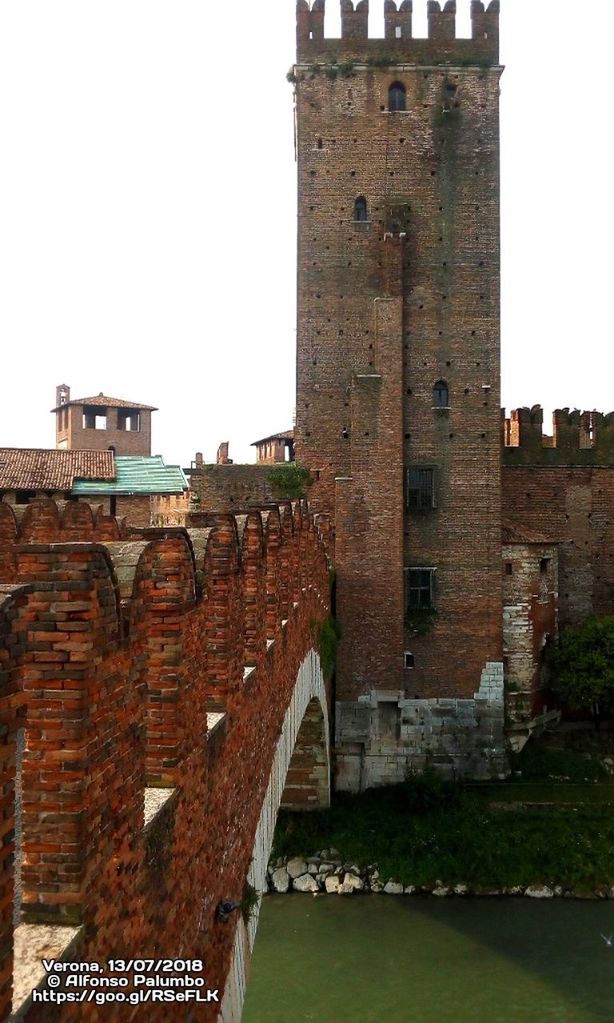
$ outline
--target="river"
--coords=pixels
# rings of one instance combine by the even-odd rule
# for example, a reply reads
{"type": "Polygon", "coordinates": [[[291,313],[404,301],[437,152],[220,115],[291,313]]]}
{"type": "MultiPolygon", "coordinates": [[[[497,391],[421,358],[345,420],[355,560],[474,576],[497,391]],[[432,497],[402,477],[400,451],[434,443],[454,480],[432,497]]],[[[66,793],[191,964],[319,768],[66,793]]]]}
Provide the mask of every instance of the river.
{"type": "Polygon", "coordinates": [[[598,1023],[614,1022],[614,949],[603,938],[614,934],[614,902],[509,898],[448,898],[372,895],[344,897],[334,896],[284,895],[264,898],[242,1023],[598,1023]]]}

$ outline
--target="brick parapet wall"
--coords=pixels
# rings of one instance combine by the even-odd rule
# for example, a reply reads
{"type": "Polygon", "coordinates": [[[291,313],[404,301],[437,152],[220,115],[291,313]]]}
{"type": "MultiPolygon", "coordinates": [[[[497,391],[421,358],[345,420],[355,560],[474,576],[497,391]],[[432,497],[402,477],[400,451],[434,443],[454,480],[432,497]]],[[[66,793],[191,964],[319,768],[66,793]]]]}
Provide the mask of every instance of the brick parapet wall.
{"type": "Polygon", "coordinates": [[[16,549],[19,544],[32,543],[59,543],[74,540],[81,542],[101,542],[114,541],[126,535],[127,527],[122,520],[104,513],[102,506],[94,507],[79,501],[58,502],[48,498],[37,498],[22,509],[17,509],[4,501],[0,501],[0,582],[14,582],[16,578],[16,549]]]}
{"type": "Polygon", "coordinates": [[[503,442],[503,465],[508,466],[532,465],[545,467],[582,466],[605,466],[614,467],[614,412],[606,414],[601,412],[560,409],[554,410],[551,435],[543,434],[543,409],[538,405],[531,408],[525,407],[512,410],[508,418],[502,412],[503,442]]]}
{"type": "MultiPolygon", "coordinates": [[[[213,983],[221,983],[227,972],[234,928],[215,924],[215,907],[222,898],[240,898],[279,731],[300,663],[314,643],[314,625],[328,613],[327,563],[322,540],[304,506],[284,507],[245,517],[241,542],[235,517],[222,515],[213,526],[163,532],[144,531],[105,546],[85,542],[16,544],[16,577],[28,585],[1,587],[0,656],[2,715],[3,828],[7,836],[1,867],[3,959],[0,983],[5,1016],[10,992],[13,879],[10,841],[14,827],[15,736],[19,711],[26,731],[23,779],[23,905],[26,920],[82,921],[78,958],[101,959],[112,954],[202,955],[213,983]],[[177,790],[150,828],[143,830],[143,791],[148,781],[177,790]],[[228,712],[219,730],[207,740],[207,710],[213,700],[228,712]],[[256,667],[244,678],[247,650],[256,667]],[[275,583],[268,566],[268,543],[275,566],[275,583]],[[282,608],[282,591],[289,595],[288,608],[282,608]]],[[[83,1021],[127,1018],[119,1008],[63,1008],[56,1018],[83,1021]]],[[[168,1019],[168,1008],[151,1006],[148,1019],[168,1019]]],[[[27,1019],[44,1019],[44,1007],[33,1006],[27,1019]]],[[[57,530],[58,519],[46,508],[46,520],[57,530]]]]}
{"type": "Polygon", "coordinates": [[[455,36],[456,2],[447,0],[442,10],[439,3],[428,0],[428,39],[412,38],[412,2],[402,2],[399,6],[391,0],[384,2],[385,39],[368,39],[369,0],[360,0],[355,4],[350,0],[341,0],[342,39],[325,39],[324,34],[325,0],[314,0],[310,8],[308,0],[297,0],[297,63],[312,64],[316,62],[387,59],[393,63],[421,64],[460,63],[473,62],[496,63],[498,59],[499,19],[499,2],[495,0],[485,9],[484,4],[476,0],[471,3],[472,27],[472,39],[462,39],[455,36]]]}

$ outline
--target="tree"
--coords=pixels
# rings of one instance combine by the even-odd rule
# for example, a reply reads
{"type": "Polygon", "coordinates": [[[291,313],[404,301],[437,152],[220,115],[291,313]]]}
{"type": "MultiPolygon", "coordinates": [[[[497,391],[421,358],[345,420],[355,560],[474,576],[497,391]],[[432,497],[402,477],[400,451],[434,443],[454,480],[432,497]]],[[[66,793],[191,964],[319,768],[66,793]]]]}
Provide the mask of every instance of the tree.
{"type": "Polygon", "coordinates": [[[558,646],[554,648],[549,660],[552,668],[551,688],[569,708],[590,708],[597,718],[602,710],[614,710],[614,618],[593,616],[579,626],[562,630],[558,646]]]}

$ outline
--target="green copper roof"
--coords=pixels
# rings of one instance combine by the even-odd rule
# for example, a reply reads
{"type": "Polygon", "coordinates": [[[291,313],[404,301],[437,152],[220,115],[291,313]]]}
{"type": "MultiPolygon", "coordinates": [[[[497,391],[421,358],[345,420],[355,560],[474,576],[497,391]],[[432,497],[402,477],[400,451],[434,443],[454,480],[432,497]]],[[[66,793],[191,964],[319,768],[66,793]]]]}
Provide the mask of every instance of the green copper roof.
{"type": "Polygon", "coordinates": [[[99,481],[82,479],[74,481],[71,493],[76,496],[136,495],[176,494],[188,490],[187,480],[181,468],[175,465],[166,466],[161,456],[119,456],[115,455],[116,480],[99,481]]]}

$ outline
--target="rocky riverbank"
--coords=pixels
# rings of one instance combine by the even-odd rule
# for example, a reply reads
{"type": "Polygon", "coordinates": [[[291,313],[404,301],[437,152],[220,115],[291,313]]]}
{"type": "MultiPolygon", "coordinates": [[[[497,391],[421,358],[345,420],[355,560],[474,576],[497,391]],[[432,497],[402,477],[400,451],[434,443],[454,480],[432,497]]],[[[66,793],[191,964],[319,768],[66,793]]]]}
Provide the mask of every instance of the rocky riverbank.
{"type": "Polygon", "coordinates": [[[392,895],[431,895],[436,897],[495,896],[523,896],[540,899],[556,898],[599,899],[614,899],[614,887],[600,886],[589,888],[570,887],[554,883],[545,884],[517,885],[506,887],[472,885],[463,883],[445,884],[437,879],[433,884],[421,885],[403,884],[399,881],[382,875],[376,863],[363,867],[355,863],[344,862],[337,849],[323,849],[312,856],[300,857],[277,857],[270,862],[267,873],[268,891],[277,894],[298,893],[351,895],[357,893],[370,893],[392,895]]]}

